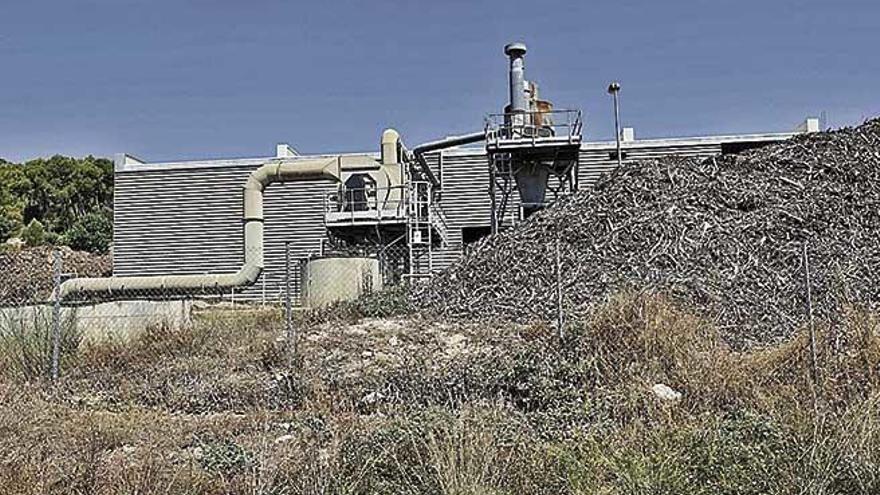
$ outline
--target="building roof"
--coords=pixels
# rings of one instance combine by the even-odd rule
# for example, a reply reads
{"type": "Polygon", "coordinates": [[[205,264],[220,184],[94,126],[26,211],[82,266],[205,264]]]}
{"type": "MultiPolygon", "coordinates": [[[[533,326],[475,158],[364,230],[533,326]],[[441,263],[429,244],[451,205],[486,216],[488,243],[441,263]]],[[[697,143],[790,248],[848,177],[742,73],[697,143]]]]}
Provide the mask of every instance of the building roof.
{"type": "MultiPolygon", "coordinates": [[[[672,148],[693,147],[731,143],[749,143],[776,142],[795,136],[799,132],[778,132],[729,135],[717,135],[625,140],[621,142],[621,149],[645,148],[660,149],[667,147],[672,148]]],[[[120,154],[115,157],[115,172],[131,172],[155,170],[213,168],[259,166],[267,161],[278,157],[272,156],[244,158],[159,162],[148,162],[127,154],[120,154]]],[[[581,144],[581,151],[612,151],[616,149],[616,141],[588,141],[581,144]]],[[[483,146],[464,146],[445,150],[444,155],[466,155],[484,152],[483,146]]],[[[290,159],[343,155],[367,155],[379,158],[379,153],[348,153],[304,155],[290,159]]]]}

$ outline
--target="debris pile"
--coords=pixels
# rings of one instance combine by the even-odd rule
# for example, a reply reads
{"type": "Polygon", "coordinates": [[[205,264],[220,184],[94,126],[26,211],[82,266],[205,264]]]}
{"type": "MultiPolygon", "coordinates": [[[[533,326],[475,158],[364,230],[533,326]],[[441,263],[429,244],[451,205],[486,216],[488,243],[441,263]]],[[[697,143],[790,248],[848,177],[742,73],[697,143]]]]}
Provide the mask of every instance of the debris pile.
{"type": "MultiPolygon", "coordinates": [[[[53,288],[53,252],[55,248],[43,246],[15,251],[0,252],[0,281],[0,305],[44,302],[50,298],[53,288]]],[[[57,247],[61,254],[62,264],[62,273],[65,277],[72,276],[94,277],[109,276],[112,272],[112,258],[110,254],[103,255],[73,250],[65,246],[57,247]]]]}
{"type": "Polygon", "coordinates": [[[805,325],[808,318],[807,277],[815,319],[833,321],[847,305],[876,308],[880,299],[880,118],[857,127],[807,135],[740,154],[701,159],[673,158],[627,164],[600,180],[594,190],[582,191],[535,215],[519,226],[478,242],[455,264],[414,295],[417,306],[450,316],[507,318],[513,320],[554,319],[557,309],[557,274],[562,284],[564,311],[571,314],[587,311],[615,292],[626,290],[663,292],[715,322],[728,342],[739,348],[779,341],[805,325]]]}

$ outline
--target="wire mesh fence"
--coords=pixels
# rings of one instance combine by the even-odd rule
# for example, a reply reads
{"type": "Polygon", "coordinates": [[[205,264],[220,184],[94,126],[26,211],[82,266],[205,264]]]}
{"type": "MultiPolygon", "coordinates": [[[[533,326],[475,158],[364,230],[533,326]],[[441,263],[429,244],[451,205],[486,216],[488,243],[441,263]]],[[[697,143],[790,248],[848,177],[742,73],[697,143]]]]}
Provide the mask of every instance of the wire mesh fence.
{"type": "MultiPolygon", "coordinates": [[[[298,256],[288,243],[285,248],[284,265],[248,272],[249,263],[262,260],[248,252],[244,257],[245,267],[237,272],[216,274],[185,273],[165,276],[111,277],[110,267],[95,267],[103,257],[95,256],[89,262],[70,250],[47,248],[0,252],[0,272],[4,275],[0,288],[0,365],[6,376],[29,381],[58,378],[83,350],[108,345],[127,345],[162,334],[171,339],[176,334],[197,330],[209,320],[215,323],[218,318],[258,320],[274,329],[290,363],[295,354],[298,327],[309,313],[332,313],[341,318],[354,317],[354,306],[342,304],[407,282],[408,252],[405,246],[380,247],[369,251],[327,251],[321,256],[298,256]],[[257,277],[252,283],[238,286],[242,278],[257,277]]],[[[161,359],[162,347],[154,347],[157,359],[161,359]]]]}

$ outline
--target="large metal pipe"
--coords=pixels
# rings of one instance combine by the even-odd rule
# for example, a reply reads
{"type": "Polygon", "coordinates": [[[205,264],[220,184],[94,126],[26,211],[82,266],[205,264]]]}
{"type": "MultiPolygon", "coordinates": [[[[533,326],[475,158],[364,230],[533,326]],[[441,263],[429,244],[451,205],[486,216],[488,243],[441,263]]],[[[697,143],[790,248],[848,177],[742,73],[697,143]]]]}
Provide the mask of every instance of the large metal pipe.
{"type": "Polygon", "coordinates": [[[481,131],[458,136],[450,137],[445,139],[426,143],[417,146],[412,149],[413,154],[420,155],[432,151],[469,144],[481,141],[485,139],[485,133],[481,131]]]}
{"type": "Polygon", "coordinates": [[[438,182],[431,171],[423,155],[432,151],[479,142],[485,140],[485,132],[481,131],[447,138],[422,144],[417,146],[412,149],[412,154],[419,164],[429,180],[436,186],[438,182]]]}
{"type": "Polygon", "coordinates": [[[524,56],[526,52],[526,44],[519,42],[514,42],[505,46],[504,51],[509,58],[510,63],[509,74],[509,89],[510,113],[522,113],[528,111],[528,104],[525,87],[524,66],[524,56]]]}
{"type": "Polygon", "coordinates": [[[263,193],[266,187],[273,183],[320,178],[340,179],[341,156],[332,156],[313,159],[272,160],[251,173],[244,186],[243,226],[244,236],[244,263],[237,272],[208,275],[170,275],[135,277],[77,278],[63,282],[54,297],[61,300],[79,294],[122,293],[161,290],[181,292],[216,291],[251,285],[257,281],[264,267],[263,252],[263,193]]]}

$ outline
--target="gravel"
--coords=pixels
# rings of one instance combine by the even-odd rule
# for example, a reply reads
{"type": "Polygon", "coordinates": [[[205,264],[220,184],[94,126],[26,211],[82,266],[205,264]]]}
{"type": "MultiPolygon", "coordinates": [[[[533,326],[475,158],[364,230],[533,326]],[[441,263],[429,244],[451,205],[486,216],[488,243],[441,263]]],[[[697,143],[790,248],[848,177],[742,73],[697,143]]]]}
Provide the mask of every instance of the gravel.
{"type": "Polygon", "coordinates": [[[804,135],[748,152],[705,159],[671,158],[627,164],[601,179],[595,189],[580,192],[539,213],[517,227],[484,239],[472,247],[459,261],[414,294],[416,306],[444,315],[473,318],[502,318],[520,322],[540,319],[553,321],[557,310],[557,271],[562,282],[564,311],[570,316],[588,311],[622,289],[665,293],[713,321],[730,344],[739,349],[784,340],[808,322],[807,272],[816,321],[834,322],[848,306],[877,309],[880,298],[880,118],[854,128],[804,135]],[[558,271],[555,254],[558,241],[561,267],[558,271]]]}

